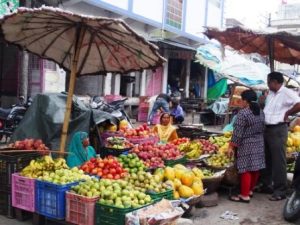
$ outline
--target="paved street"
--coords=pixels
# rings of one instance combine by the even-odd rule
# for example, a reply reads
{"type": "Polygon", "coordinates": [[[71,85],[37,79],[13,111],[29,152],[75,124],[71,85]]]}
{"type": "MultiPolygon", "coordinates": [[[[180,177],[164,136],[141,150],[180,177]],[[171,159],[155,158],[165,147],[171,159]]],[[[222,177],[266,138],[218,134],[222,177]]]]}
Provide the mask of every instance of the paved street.
{"type": "MultiPolygon", "coordinates": [[[[286,225],[291,224],[284,221],[282,217],[282,212],[284,201],[274,202],[267,200],[268,195],[259,194],[255,194],[250,204],[232,202],[228,200],[226,195],[223,193],[219,200],[219,205],[215,207],[201,208],[197,209],[193,209],[192,214],[193,216],[190,218],[195,225],[257,225],[286,225]],[[236,215],[240,218],[237,220],[225,220],[220,218],[220,215],[226,211],[231,211],[238,214],[236,215]]],[[[6,217],[0,216],[0,225],[22,225],[31,224],[31,221],[20,222],[16,220],[12,219],[7,219],[6,217]]],[[[300,225],[300,220],[298,223],[294,223],[300,225]]]]}

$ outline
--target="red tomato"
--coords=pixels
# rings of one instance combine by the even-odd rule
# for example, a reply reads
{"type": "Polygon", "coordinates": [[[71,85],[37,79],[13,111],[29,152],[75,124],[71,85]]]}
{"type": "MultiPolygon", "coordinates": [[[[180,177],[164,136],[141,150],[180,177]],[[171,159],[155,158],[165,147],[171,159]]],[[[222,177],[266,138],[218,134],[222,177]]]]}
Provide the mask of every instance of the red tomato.
{"type": "Polygon", "coordinates": [[[106,175],[110,172],[109,171],[108,169],[105,169],[101,172],[104,172],[102,173],[106,175]]]}
{"type": "Polygon", "coordinates": [[[116,169],[115,168],[111,168],[110,171],[111,174],[114,175],[116,174],[116,169]]]}
{"type": "Polygon", "coordinates": [[[102,162],[98,162],[98,166],[99,168],[103,168],[104,167],[104,163],[102,162]]]}
{"type": "Polygon", "coordinates": [[[124,172],[120,174],[120,177],[123,178],[126,176],[126,173],[124,172]]]}
{"type": "Polygon", "coordinates": [[[114,177],[114,179],[120,179],[120,175],[118,174],[117,173],[114,177]]]}
{"type": "Polygon", "coordinates": [[[107,177],[109,179],[113,179],[113,175],[112,174],[108,174],[107,177]]]}
{"type": "Polygon", "coordinates": [[[97,169],[92,169],[92,172],[91,173],[95,175],[98,173],[97,169]]]}
{"type": "Polygon", "coordinates": [[[121,167],[116,167],[116,171],[119,175],[122,171],[123,172],[121,167]]]}
{"type": "Polygon", "coordinates": [[[103,174],[102,171],[98,171],[97,176],[102,177],[103,174]]]}

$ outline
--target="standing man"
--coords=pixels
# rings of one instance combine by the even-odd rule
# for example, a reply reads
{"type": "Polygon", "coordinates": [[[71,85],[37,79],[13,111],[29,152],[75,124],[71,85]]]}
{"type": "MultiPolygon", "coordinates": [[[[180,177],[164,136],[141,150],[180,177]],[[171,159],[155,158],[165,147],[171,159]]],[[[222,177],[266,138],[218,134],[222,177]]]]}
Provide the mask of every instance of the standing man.
{"type": "Polygon", "coordinates": [[[171,97],[169,95],[162,93],[158,95],[155,101],[152,109],[149,115],[148,120],[148,124],[150,125],[152,121],[154,114],[158,112],[156,111],[161,109],[165,112],[169,112],[170,111],[170,107],[171,97]]]}
{"type": "Polygon", "coordinates": [[[264,132],[265,146],[266,169],[262,171],[261,184],[257,191],[273,193],[269,200],[274,201],[282,200],[286,198],[287,181],[286,162],[286,145],[288,133],[288,116],[292,115],[300,111],[300,99],[297,93],[285,87],[283,83],[284,81],[283,74],[278,72],[271,72],[268,76],[268,86],[270,91],[267,97],[264,110],[265,116],[265,134],[264,132]]]}

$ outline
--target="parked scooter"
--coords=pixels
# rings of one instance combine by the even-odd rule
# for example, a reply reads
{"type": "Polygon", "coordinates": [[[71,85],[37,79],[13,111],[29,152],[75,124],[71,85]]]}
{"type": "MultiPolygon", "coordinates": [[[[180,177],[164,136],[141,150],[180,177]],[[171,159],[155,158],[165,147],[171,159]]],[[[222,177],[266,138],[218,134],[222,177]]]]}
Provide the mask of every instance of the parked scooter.
{"type": "Polygon", "coordinates": [[[291,196],[291,197],[287,199],[285,204],[283,213],[284,219],[290,222],[295,221],[300,218],[300,158],[298,153],[297,158],[295,165],[293,180],[293,185],[294,191],[291,196]]]}
{"type": "Polygon", "coordinates": [[[129,117],[124,108],[125,102],[129,98],[126,98],[119,100],[114,101],[110,103],[107,103],[99,98],[101,97],[95,96],[97,97],[93,97],[92,101],[91,105],[90,103],[91,108],[100,110],[109,113],[120,120],[124,119],[127,120],[128,123],[130,127],[133,127],[129,117]]]}
{"type": "Polygon", "coordinates": [[[7,109],[4,108],[0,108],[0,140],[2,140],[4,136],[5,138],[5,142],[7,142],[8,138],[10,138],[16,128],[23,118],[27,110],[30,106],[32,103],[32,99],[28,98],[26,102],[24,96],[20,96],[19,99],[19,103],[12,105],[12,107],[7,109]]]}

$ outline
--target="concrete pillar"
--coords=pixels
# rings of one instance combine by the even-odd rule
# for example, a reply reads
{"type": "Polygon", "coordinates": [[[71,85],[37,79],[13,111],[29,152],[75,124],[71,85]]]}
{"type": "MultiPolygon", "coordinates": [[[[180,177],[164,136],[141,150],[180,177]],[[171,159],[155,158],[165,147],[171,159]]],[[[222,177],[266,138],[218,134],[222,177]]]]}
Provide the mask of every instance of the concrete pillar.
{"type": "Polygon", "coordinates": [[[207,94],[208,80],[208,69],[206,66],[205,68],[204,84],[203,87],[204,85],[203,90],[203,96],[204,102],[207,102],[207,94]]]}
{"type": "Polygon", "coordinates": [[[114,77],[114,89],[113,94],[116,95],[120,95],[120,91],[121,79],[121,75],[119,74],[115,74],[114,77]]]}
{"type": "Polygon", "coordinates": [[[146,77],[147,73],[146,75],[147,71],[145,70],[144,69],[141,75],[140,88],[140,96],[145,96],[146,94],[146,77]]]}
{"type": "Polygon", "coordinates": [[[135,77],[134,88],[134,96],[139,96],[140,94],[140,87],[141,73],[139,72],[137,72],[135,77]]]}
{"type": "Polygon", "coordinates": [[[163,66],[163,70],[162,85],[162,93],[167,93],[168,76],[168,60],[167,56],[163,56],[167,59],[167,63],[166,61],[163,66]]]}
{"type": "Polygon", "coordinates": [[[189,96],[189,92],[190,80],[191,64],[191,60],[187,59],[189,60],[186,60],[186,73],[185,88],[185,97],[188,98],[189,96]]]}
{"type": "Polygon", "coordinates": [[[107,73],[106,77],[105,75],[104,86],[104,96],[106,95],[110,95],[111,93],[111,85],[112,77],[112,73],[107,73]]]}

